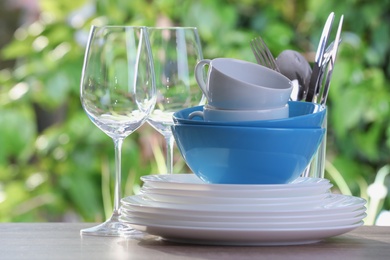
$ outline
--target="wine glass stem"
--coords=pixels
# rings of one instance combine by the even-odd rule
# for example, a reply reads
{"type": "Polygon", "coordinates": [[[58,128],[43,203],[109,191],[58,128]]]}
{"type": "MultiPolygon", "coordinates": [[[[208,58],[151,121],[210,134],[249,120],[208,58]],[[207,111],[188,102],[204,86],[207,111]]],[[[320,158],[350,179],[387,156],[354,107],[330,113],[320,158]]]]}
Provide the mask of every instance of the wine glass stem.
{"type": "Polygon", "coordinates": [[[119,216],[120,214],[120,210],[121,190],[121,152],[123,140],[122,138],[116,138],[114,139],[115,151],[115,184],[114,197],[114,201],[113,216],[119,216]]]}
{"type": "Polygon", "coordinates": [[[169,174],[173,173],[173,154],[174,142],[174,138],[172,134],[170,134],[165,136],[166,146],[166,163],[167,173],[169,174]]]}

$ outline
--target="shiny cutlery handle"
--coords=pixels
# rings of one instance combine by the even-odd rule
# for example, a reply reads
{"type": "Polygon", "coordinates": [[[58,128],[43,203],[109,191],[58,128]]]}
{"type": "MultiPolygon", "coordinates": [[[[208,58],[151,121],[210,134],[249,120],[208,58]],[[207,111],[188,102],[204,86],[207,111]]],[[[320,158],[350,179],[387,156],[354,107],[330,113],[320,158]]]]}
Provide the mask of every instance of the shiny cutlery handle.
{"type": "Polygon", "coordinates": [[[328,17],[323,29],[322,33],[317,50],[313,67],[312,74],[310,81],[308,93],[306,99],[306,101],[311,102],[315,102],[315,96],[317,95],[319,88],[319,79],[322,61],[325,50],[325,48],[331,29],[334,18],[334,12],[332,12],[328,17]]]}
{"type": "MultiPolygon", "coordinates": [[[[331,53],[330,62],[326,77],[326,79],[322,93],[322,95],[320,103],[321,105],[325,105],[329,91],[330,83],[336,60],[339,45],[340,44],[335,44],[333,49],[331,53]]],[[[335,42],[338,43],[340,40],[344,16],[342,15],[339,22],[338,29],[336,35],[335,42]]]]}

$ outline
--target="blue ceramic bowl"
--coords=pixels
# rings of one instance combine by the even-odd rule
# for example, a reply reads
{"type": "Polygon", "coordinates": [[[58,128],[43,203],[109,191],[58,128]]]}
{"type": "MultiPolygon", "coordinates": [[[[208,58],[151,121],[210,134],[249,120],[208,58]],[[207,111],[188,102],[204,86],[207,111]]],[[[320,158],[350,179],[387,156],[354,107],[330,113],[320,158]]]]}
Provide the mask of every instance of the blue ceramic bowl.
{"type": "Polygon", "coordinates": [[[175,124],[186,124],[213,125],[236,126],[250,126],[276,128],[318,128],[322,126],[326,113],[326,108],[320,105],[309,102],[292,101],[288,102],[289,106],[289,118],[266,120],[251,121],[229,122],[205,122],[202,117],[196,116],[189,120],[189,114],[195,111],[203,111],[203,106],[198,106],[185,109],[178,111],[173,114],[173,119],[175,124]]]}
{"type": "Polygon", "coordinates": [[[194,173],[203,180],[210,183],[229,184],[281,184],[288,183],[299,177],[308,164],[318,148],[326,130],[322,128],[269,128],[225,126],[177,124],[172,126],[172,131],[178,147],[187,164],[194,173]]]}

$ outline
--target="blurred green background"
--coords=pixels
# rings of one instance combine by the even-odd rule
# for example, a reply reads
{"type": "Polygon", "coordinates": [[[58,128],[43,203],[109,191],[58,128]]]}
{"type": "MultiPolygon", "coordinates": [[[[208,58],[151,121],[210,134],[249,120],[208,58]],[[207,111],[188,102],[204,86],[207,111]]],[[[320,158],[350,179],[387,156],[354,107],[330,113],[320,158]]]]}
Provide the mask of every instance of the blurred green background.
{"type": "MultiPolygon", "coordinates": [[[[334,185],[334,191],[363,197],[368,200],[366,224],[390,225],[389,211],[390,199],[387,191],[390,185],[390,177],[386,178],[390,170],[390,0],[374,1],[355,0],[281,1],[249,0],[147,0],[77,0],[1,0],[0,5],[0,222],[39,221],[103,221],[111,212],[111,192],[107,188],[113,173],[113,144],[111,139],[93,125],[82,110],[79,99],[79,83],[87,36],[91,25],[198,26],[205,58],[232,57],[255,62],[248,42],[257,35],[262,36],[275,56],[285,49],[298,50],[312,63],[325,20],[332,10],[336,15],[333,34],[341,14],[345,15],[341,44],[331,86],[328,102],[329,113],[326,176],[334,185]]],[[[164,172],[164,143],[162,137],[146,124],[124,141],[123,150],[123,183],[125,196],[136,193],[140,186],[139,176],[164,172]]],[[[175,154],[175,172],[189,172],[177,150],[175,154]]]]}

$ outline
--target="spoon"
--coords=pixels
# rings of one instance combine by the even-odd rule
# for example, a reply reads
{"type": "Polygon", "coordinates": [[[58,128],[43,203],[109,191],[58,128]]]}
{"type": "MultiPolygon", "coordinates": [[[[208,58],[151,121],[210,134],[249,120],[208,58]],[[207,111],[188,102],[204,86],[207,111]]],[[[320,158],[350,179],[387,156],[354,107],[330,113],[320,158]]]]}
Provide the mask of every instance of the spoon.
{"type": "Polygon", "coordinates": [[[303,55],[296,51],[292,50],[283,50],[276,59],[276,63],[279,69],[280,73],[290,79],[293,83],[293,90],[290,97],[291,101],[300,101],[305,99],[308,92],[309,85],[312,72],[311,66],[307,61],[303,55]]]}

